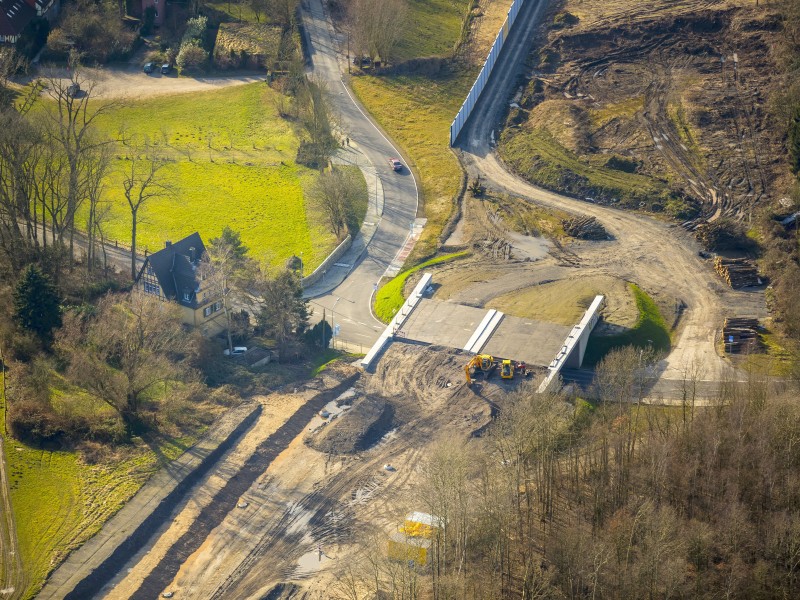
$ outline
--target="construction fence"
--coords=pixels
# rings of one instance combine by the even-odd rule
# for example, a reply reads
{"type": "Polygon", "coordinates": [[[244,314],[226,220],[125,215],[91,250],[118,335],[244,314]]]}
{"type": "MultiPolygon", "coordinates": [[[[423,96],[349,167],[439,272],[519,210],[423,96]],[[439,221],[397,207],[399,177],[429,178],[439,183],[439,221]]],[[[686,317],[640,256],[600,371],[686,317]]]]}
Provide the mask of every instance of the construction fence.
{"type": "Polygon", "coordinates": [[[453,145],[470,115],[488,81],[495,64],[520,10],[526,0],[514,0],[510,8],[506,18],[494,42],[487,58],[467,97],[459,110],[450,128],[450,145],[453,145]]]}

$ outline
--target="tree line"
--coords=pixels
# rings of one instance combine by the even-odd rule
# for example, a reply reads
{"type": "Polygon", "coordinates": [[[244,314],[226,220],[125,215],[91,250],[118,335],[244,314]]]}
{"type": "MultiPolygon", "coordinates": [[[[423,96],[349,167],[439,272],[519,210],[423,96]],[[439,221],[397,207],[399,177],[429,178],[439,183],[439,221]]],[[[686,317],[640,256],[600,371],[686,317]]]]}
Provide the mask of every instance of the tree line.
{"type": "MultiPolygon", "coordinates": [[[[430,449],[416,492],[420,507],[445,521],[433,536],[428,567],[422,568],[412,562],[387,560],[384,536],[367,541],[362,555],[343,568],[333,598],[352,600],[368,598],[525,599],[739,598],[744,599],[796,598],[800,593],[800,418],[796,386],[781,392],[772,389],[767,381],[754,374],[745,382],[725,383],[711,406],[698,407],[689,393],[683,407],[643,406],[638,400],[649,376],[647,363],[638,350],[628,349],[612,352],[598,369],[598,401],[591,403],[563,393],[536,394],[528,385],[513,394],[482,441],[444,441],[430,449]]],[[[696,372],[686,380],[688,390],[700,375],[696,372]]]]}

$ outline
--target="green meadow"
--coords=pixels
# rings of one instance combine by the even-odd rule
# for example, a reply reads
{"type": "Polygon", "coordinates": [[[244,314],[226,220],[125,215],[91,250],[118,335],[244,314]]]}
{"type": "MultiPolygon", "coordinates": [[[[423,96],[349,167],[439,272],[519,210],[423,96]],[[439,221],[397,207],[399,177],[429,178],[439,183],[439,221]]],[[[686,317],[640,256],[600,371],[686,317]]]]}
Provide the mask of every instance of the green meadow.
{"type": "Polygon", "coordinates": [[[98,117],[96,124],[107,135],[117,141],[112,171],[106,180],[105,195],[111,206],[110,218],[105,226],[107,238],[130,245],[131,218],[122,188],[122,174],[132,154],[138,153],[146,141],[157,146],[172,161],[163,170],[163,179],[173,190],[168,196],[151,199],[141,210],[137,239],[139,248],[152,251],[161,248],[165,240],[176,240],[196,230],[206,241],[218,234],[225,224],[237,230],[255,258],[275,263],[302,253],[309,267],[314,269],[336,245],[336,239],[319,223],[323,222],[306,203],[304,193],[316,177],[315,171],[295,164],[299,138],[293,124],[280,118],[274,106],[277,93],[261,82],[206,92],[150,98],[115,106],[98,117]]]}

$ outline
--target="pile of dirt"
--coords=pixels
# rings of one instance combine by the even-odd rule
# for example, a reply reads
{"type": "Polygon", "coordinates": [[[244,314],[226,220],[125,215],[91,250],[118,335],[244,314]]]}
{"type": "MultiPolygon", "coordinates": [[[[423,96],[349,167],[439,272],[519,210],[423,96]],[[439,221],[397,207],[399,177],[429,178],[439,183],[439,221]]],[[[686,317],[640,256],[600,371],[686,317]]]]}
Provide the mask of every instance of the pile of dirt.
{"type": "Polygon", "coordinates": [[[393,405],[385,399],[376,395],[358,397],[352,404],[351,408],[343,413],[320,430],[307,436],[305,442],[311,447],[321,452],[332,454],[349,454],[364,451],[374,444],[388,431],[392,428],[395,411],[393,405]]]}
{"type": "Polygon", "coordinates": [[[268,592],[261,600],[304,600],[309,597],[308,593],[304,592],[296,585],[292,583],[279,583],[268,592]]]}

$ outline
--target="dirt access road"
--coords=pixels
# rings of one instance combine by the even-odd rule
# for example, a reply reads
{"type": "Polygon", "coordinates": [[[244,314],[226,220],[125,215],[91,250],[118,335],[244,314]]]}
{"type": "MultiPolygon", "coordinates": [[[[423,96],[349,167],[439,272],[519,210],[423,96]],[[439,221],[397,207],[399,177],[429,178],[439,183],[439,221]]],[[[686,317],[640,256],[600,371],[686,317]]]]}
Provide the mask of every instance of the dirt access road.
{"type": "Polygon", "coordinates": [[[715,347],[724,316],[758,304],[760,300],[745,292],[736,292],[722,285],[709,266],[698,257],[698,246],[692,237],[680,228],[638,214],[620,211],[580,201],[535,187],[509,172],[493,151],[492,144],[513,89],[518,83],[540,19],[545,14],[546,2],[533,0],[526,3],[489,82],[459,140],[462,160],[471,177],[480,174],[491,188],[521,196],[539,204],[597,218],[613,237],[613,241],[584,247],[575,268],[608,273],[639,284],[649,293],[675,297],[686,307],[671,352],[659,365],[661,376],[653,391],[654,395],[674,392],[675,382],[684,379],[689,370],[700,369],[700,380],[713,382],[728,379],[732,376],[730,365],[717,354],[715,347]]]}
{"type": "Polygon", "coordinates": [[[372,550],[383,552],[386,532],[398,526],[407,512],[426,509],[418,490],[424,457],[436,440],[466,439],[489,423],[493,408],[502,402],[509,384],[496,379],[469,390],[461,379],[464,355],[453,351],[397,343],[388,349],[375,374],[364,374],[341,396],[353,407],[323,427],[321,417],[305,415],[300,433],[281,442],[270,461],[258,459],[263,440],[284,428],[284,424],[324,390],[338,389],[349,380],[353,367],[342,367],[294,393],[275,394],[265,399],[262,416],[239,444],[221,460],[218,468],[199,484],[150,544],[119,569],[117,576],[100,596],[108,599],[153,598],[170,591],[177,598],[264,598],[285,582],[299,582],[312,598],[330,598],[326,591],[342,570],[352,566],[361,551],[372,550]],[[385,407],[366,423],[363,419],[365,405],[376,402],[385,407]],[[243,481],[249,482],[237,495],[224,494],[224,489],[243,481]],[[218,515],[210,529],[201,524],[211,512],[218,515]],[[388,462],[396,467],[395,472],[382,469],[388,462]],[[381,546],[369,547],[373,535],[381,546]],[[335,438],[335,446],[325,444],[335,438]]]}
{"type": "MultiPolygon", "coordinates": [[[[103,68],[83,68],[79,74],[79,81],[84,78],[96,81],[96,87],[94,91],[99,98],[108,99],[138,99],[194,92],[210,91],[232,86],[264,81],[264,74],[254,73],[202,77],[178,76],[175,71],[168,75],[158,73],[146,74],[138,67],[114,67],[103,68]]],[[[64,69],[42,69],[16,82],[23,85],[41,76],[68,79],[70,74],[64,69]]]]}

